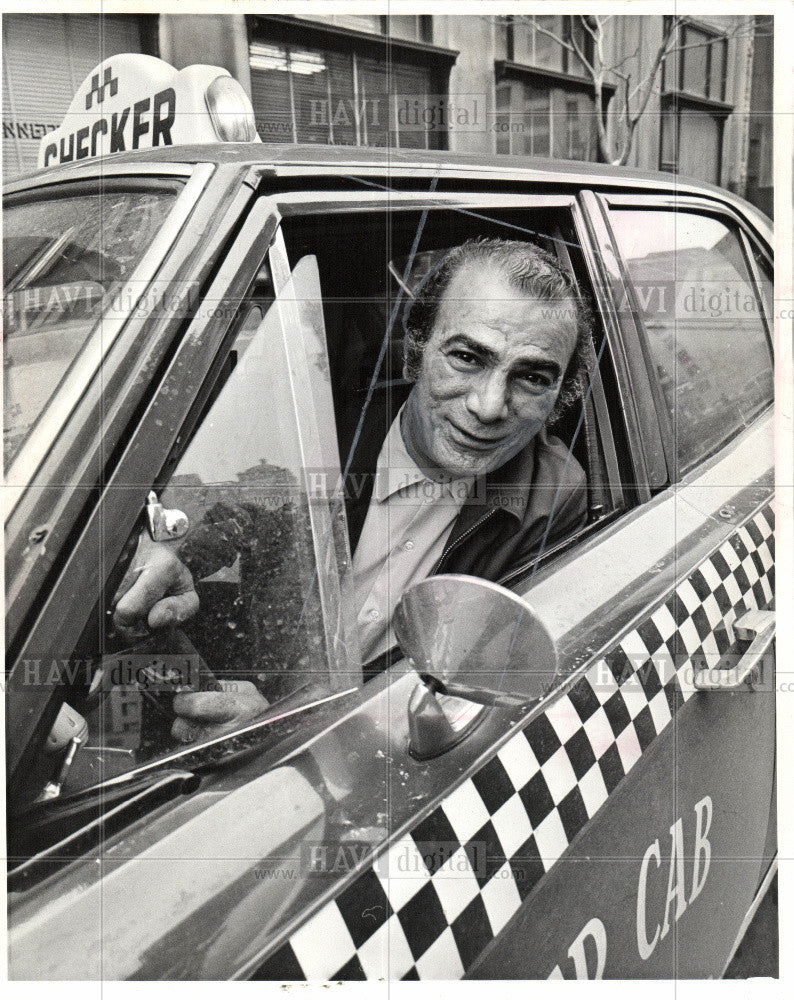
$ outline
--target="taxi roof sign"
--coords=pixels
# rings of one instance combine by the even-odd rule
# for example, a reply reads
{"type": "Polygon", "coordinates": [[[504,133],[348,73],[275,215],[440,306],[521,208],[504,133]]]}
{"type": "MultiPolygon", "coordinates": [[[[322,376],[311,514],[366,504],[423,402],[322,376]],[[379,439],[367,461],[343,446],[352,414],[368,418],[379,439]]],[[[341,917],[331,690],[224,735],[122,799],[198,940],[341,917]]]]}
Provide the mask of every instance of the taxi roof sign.
{"type": "Polygon", "coordinates": [[[147,55],[126,53],[109,57],[92,70],[78,89],[60,126],[43,137],[39,147],[38,164],[40,168],[124,151],[186,144],[257,140],[253,109],[244,88],[224,68],[205,65],[193,65],[179,71],[161,59],[147,55]]]}

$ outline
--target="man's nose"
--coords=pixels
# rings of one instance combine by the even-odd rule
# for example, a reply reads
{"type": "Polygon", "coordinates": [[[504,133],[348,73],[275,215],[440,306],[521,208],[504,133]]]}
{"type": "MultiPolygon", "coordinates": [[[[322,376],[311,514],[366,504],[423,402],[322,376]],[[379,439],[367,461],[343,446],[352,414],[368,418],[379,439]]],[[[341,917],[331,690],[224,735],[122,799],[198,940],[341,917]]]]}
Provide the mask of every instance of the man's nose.
{"type": "Polygon", "coordinates": [[[489,423],[504,419],[508,416],[508,403],[506,379],[498,372],[493,372],[483,377],[469,392],[466,398],[466,404],[469,411],[483,423],[489,423]]]}

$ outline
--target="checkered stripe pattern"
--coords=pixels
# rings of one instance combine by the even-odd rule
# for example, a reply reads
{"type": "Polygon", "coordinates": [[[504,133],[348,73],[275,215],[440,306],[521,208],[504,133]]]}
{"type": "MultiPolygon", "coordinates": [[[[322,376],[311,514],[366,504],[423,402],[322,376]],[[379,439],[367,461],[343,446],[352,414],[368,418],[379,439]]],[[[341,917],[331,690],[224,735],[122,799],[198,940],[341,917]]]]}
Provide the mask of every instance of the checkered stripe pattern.
{"type": "Polygon", "coordinates": [[[587,670],[574,686],[504,745],[490,761],[455,790],[431,813],[294,933],[259,969],[253,978],[270,980],[459,979],[501,930],[534,888],[693,693],[691,662],[701,656],[711,663],[733,642],[732,622],[746,611],[770,605],[774,587],[772,510],[768,506],[740,529],[676,588],[664,603],[587,670]],[[434,844],[444,845],[443,853],[427,849],[434,844]]]}

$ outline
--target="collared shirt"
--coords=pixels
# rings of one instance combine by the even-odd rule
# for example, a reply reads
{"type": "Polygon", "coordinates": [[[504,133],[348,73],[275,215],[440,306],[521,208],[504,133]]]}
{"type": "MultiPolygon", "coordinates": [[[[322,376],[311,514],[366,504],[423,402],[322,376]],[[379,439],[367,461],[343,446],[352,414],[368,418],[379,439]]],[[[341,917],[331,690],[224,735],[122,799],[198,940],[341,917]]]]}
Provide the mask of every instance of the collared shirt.
{"type": "Polygon", "coordinates": [[[407,587],[430,574],[441,556],[453,524],[468,496],[474,478],[463,478],[441,483],[429,479],[410,457],[405,446],[400,428],[401,410],[391,425],[378,457],[372,496],[353,560],[357,614],[362,656],[365,663],[389,649],[395,642],[391,621],[396,604],[407,587]]]}

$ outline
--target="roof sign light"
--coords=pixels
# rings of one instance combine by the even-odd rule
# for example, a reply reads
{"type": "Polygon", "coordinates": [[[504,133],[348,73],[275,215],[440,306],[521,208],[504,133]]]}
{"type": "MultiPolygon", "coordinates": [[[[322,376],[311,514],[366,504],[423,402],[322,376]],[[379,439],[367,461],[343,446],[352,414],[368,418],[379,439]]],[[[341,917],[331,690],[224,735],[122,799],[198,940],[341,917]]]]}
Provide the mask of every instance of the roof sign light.
{"type": "Polygon", "coordinates": [[[216,135],[221,141],[238,142],[251,142],[257,139],[254,116],[250,101],[241,84],[230,76],[216,76],[205,92],[206,105],[211,118],[216,135]]]}
{"type": "Polygon", "coordinates": [[[163,60],[142,54],[123,54],[109,57],[92,71],[78,89],[59,128],[43,137],[39,147],[38,166],[44,167],[92,158],[122,151],[221,141],[257,141],[253,108],[242,86],[223,68],[204,65],[194,65],[178,71],[163,60]]]}

